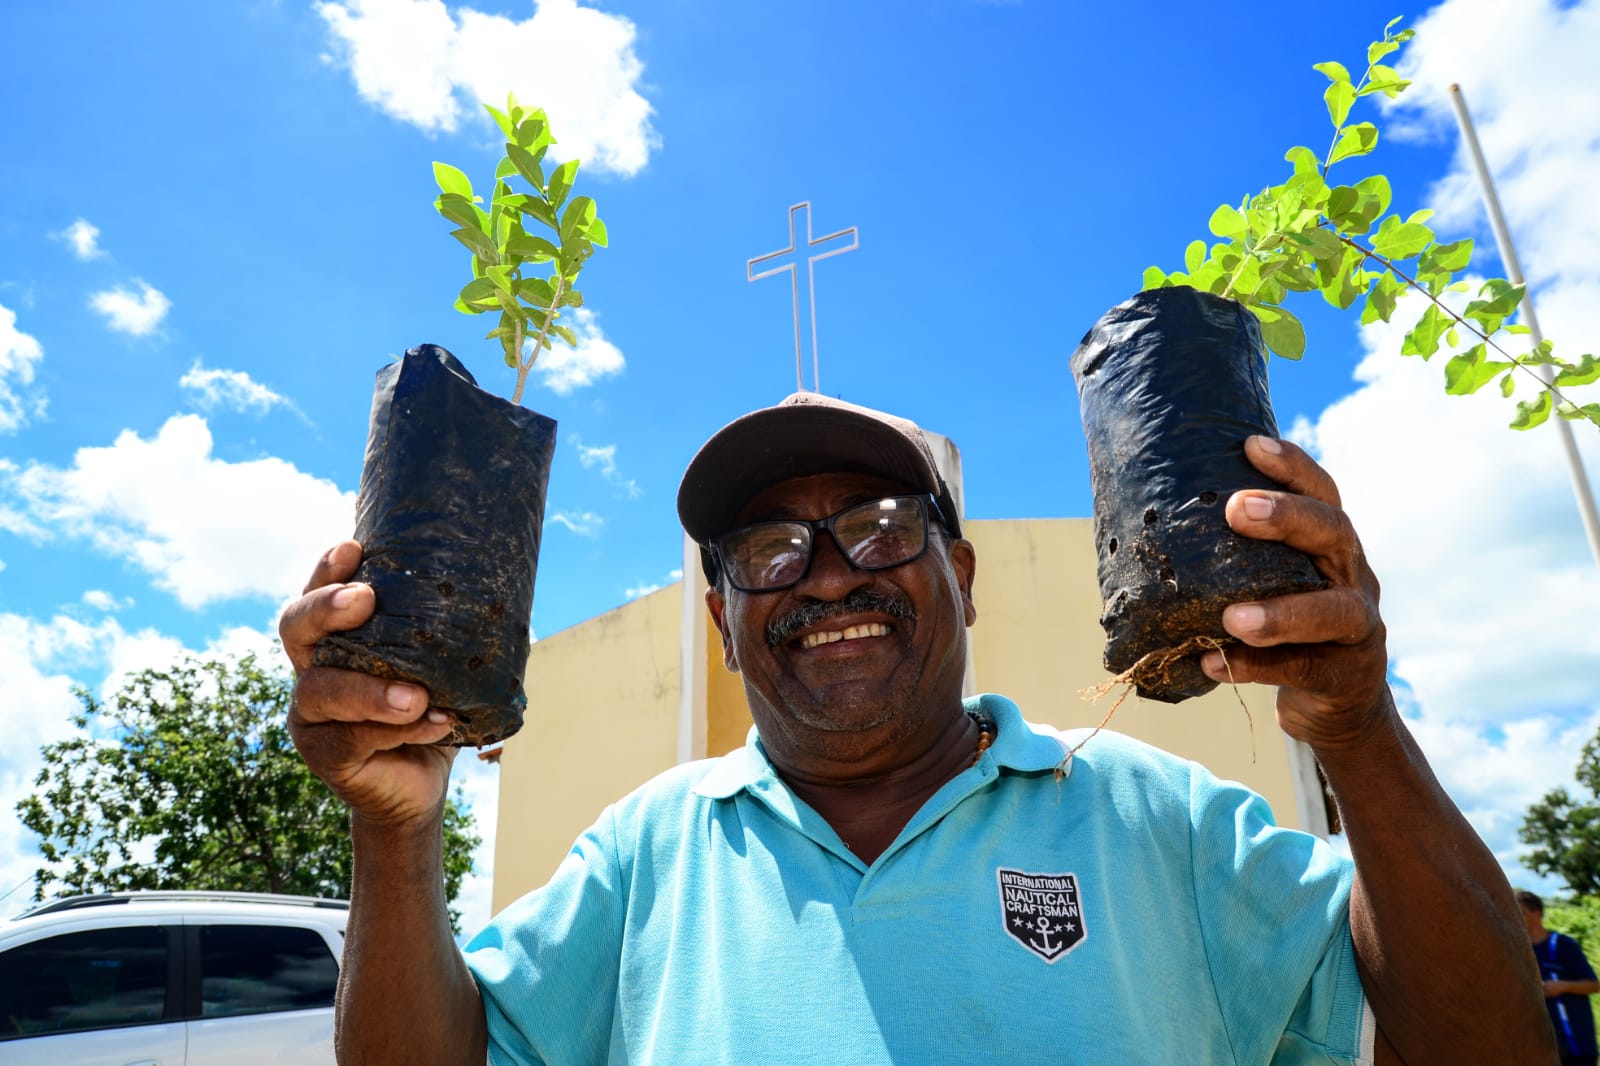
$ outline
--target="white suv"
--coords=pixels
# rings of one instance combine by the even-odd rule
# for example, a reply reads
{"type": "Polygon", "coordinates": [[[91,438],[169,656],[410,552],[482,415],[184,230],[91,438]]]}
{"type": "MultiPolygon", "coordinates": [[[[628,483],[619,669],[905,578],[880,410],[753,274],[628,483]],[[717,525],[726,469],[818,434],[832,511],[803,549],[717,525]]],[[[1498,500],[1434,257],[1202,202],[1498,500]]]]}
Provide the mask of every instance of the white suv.
{"type": "Polygon", "coordinates": [[[132,892],[68,898],[49,902],[0,925],[0,1062],[14,1066],[326,1066],[333,1063],[332,1008],[348,908],[346,901],[240,893],[188,892],[132,892]]]}

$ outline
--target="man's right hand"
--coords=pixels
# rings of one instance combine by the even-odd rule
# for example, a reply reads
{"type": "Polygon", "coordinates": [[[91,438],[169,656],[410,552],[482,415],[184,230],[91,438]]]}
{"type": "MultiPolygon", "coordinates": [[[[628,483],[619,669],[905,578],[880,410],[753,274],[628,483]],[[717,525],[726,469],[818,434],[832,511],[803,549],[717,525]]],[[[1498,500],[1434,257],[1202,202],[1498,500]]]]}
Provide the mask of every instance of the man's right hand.
{"type": "Polygon", "coordinates": [[[279,624],[280,638],[298,676],[288,721],[292,741],[311,770],[351,807],[355,820],[390,829],[421,828],[440,821],[456,748],[434,746],[451,731],[449,716],[428,709],[428,694],[419,686],[372,677],[361,673],[312,665],[313,648],[327,633],[354,628],[364,622],[374,610],[375,598],[370,586],[348,582],[360,564],[361,546],[348,540],[329,550],[319,561],[303,595],[284,611],[279,624]]]}

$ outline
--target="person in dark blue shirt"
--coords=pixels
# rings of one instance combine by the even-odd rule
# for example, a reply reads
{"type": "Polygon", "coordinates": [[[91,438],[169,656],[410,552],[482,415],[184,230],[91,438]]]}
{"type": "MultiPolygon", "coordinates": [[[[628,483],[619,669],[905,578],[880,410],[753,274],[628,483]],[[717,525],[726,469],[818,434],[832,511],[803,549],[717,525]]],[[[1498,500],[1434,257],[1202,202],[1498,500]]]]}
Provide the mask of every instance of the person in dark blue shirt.
{"type": "Polygon", "coordinates": [[[1573,938],[1546,928],[1543,923],[1543,901],[1531,891],[1517,891],[1516,896],[1521,907],[1541,973],[1548,1011],[1555,1029],[1563,1066],[1597,1066],[1600,1056],[1589,995],[1600,994],[1600,981],[1581,948],[1573,938]]]}

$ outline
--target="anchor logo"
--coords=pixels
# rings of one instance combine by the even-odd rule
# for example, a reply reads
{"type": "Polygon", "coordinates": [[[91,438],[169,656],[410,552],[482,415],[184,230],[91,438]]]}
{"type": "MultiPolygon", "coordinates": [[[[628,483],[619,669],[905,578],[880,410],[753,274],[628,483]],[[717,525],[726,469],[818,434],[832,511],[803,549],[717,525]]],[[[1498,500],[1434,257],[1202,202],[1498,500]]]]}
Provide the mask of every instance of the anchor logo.
{"type": "Polygon", "coordinates": [[[1003,926],[1012,939],[1046,962],[1054,964],[1085,940],[1086,926],[1077,877],[1073,873],[1043,874],[1000,868],[997,877],[1003,926]]]}

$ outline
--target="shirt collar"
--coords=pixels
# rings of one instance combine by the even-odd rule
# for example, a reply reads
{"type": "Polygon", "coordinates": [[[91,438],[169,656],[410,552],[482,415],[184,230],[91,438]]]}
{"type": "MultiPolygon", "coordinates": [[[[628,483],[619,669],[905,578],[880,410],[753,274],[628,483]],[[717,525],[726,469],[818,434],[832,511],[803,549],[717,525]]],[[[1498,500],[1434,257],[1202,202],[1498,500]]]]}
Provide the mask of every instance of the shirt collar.
{"type": "MultiPolygon", "coordinates": [[[[998,767],[1025,773],[1053,771],[1064,762],[1068,749],[1055,731],[1036,727],[1025,722],[1013,700],[996,694],[984,694],[964,700],[965,709],[985,714],[995,724],[997,736],[979,764],[991,758],[998,767]]],[[[692,789],[696,794],[713,799],[725,799],[777,776],[761,744],[757,730],[752,725],[745,745],[720,758],[692,789]]],[[[1071,767],[1069,763],[1062,772],[1070,775],[1071,767]]]]}

